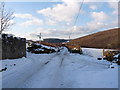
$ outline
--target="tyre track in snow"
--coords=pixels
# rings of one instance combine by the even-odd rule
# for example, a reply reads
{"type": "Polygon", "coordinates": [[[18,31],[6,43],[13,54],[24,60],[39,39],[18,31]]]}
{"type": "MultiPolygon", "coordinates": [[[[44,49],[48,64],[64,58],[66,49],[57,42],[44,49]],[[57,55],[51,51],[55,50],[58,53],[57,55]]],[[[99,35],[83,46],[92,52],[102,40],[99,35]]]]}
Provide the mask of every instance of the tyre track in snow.
{"type": "MultiPolygon", "coordinates": [[[[22,67],[20,67],[19,71],[10,72],[12,73],[9,75],[4,75],[3,79],[3,88],[7,88],[5,87],[10,88],[21,88],[23,86],[24,87],[23,83],[24,85],[25,83],[24,82],[30,81],[31,78],[34,77],[35,74],[42,73],[41,70],[45,68],[43,67],[47,67],[47,64],[48,66],[50,62],[55,60],[56,57],[58,60],[57,59],[58,65],[55,67],[59,66],[59,68],[62,64],[64,59],[63,56],[64,53],[63,52],[61,56],[61,53],[56,53],[56,54],[49,58],[50,59],[45,60],[45,62],[39,62],[39,60],[35,60],[35,58],[33,58],[30,56],[29,55],[30,61],[31,61],[33,62],[22,67]],[[9,82],[4,82],[5,81],[11,81],[9,82]],[[14,73],[18,73],[16,74],[14,76],[14,73]],[[32,67],[32,70],[29,69],[32,67]],[[15,77],[16,79],[17,80],[14,79],[15,77]]],[[[47,69],[49,69],[48,67],[47,69]]],[[[26,85],[25,87],[27,87],[26,85]]]]}
{"type": "MultiPolygon", "coordinates": [[[[67,74],[69,77],[68,73],[64,73],[66,68],[64,68],[64,65],[67,64],[71,63],[74,59],[74,57],[76,61],[77,59],[77,63],[79,61],[80,65],[80,69],[82,69],[87,66],[90,65],[88,66],[95,65],[93,66],[98,65],[100,65],[96,63],[92,64],[93,62],[86,61],[86,58],[84,61],[84,57],[82,60],[79,60],[81,58],[75,58],[76,56],[72,56],[68,54],[68,51],[67,51],[63,49],[62,51],[61,49],[61,52],[57,54],[57,53],[43,62],[42,63],[37,60],[36,59],[31,57],[33,60],[32,60],[35,65],[34,64],[33,71],[29,71],[29,68],[27,67],[25,68],[28,68],[22,71],[25,72],[26,70],[26,73],[22,73],[23,74],[27,75],[27,76],[19,78],[15,81],[12,81],[12,83],[8,85],[6,85],[6,87],[19,88],[61,88],[72,87],[73,81],[73,79],[68,80],[67,79],[66,75],[65,74],[67,74]],[[67,82],[64,82],[64,78],[65,80],[66,78],[67,82]],[[71,58],[73,58],[73,59],[72,61],[71,58]],[[28,70],[29,72],[29,73],[27,72],[28,70]]],[[[102,66],[103,65],[99,66],[102,67],[102,66]]],[[[21,76],[19,75],[18,75],[19,77],[21,76]]],[[[11,78],[11,77],[12,76],[8,77],[11,78]]],[[[5,82],[4,84],[6,84],[5,82]]]]}
{"type": "MultiPolygon", "coordinates": [[[[23,81],[25,82],[18,86],[19,87],[24,87],[22,88],[30,86],[32,87],[34,85],[33,80],[34,82],[34,78],[36,78],[36,75],[41,76],[37,74],[41,74],[44,69],[44,68],[48,67],[49,64],[50,62],[51,64],[51,61],[55,59],[55,58],[59,56],[59,54],[55,53],[56,54],[51,57],[52,58],[46,59],[48,60],[43,63],[42,64],[40,68],[37,69],[39,70],[35,70],[37,71],[33,73],[35,74],[32,74],[29,78],[25,78],[27,79],[23,81]],[[31,85],[29,85],[30,83],[31,85]],[[31,84],[31,83],[32,83],[33,84],[31,84]]],[[[35,66],[38,67],[40,66],[35,66]]],[[[46,68],[48,69],[50,68],[46,68]]],[[[37,62],[36,61],[36,63],[37,63],[37,62]]],[[[39,78],[39,77],[38,76],[38,78],[39,78]]],[[[36,85],[36,87],[37,87],[37,86],[36,85]]]]}
{"type": "MultiPolygon", "coordinates": [[[[40,67],[38,66],[40,65],[36,66],[37,70],[35,69],[33,70],[35,70],[33,74],[30,74],[32,75],[28,78],[25,78],[27,79],[23,81],[26,82],[24,84],[30,81],[33,76],[34,78],[34,75],[40,73],[42,69],[44,69],[45,66],[46,68],[48,64],[55,58],[59,56],[59,54],[55,53],[53,56],[46,60],[48,61],[44,61],[46,62],[42,63],[40,67]],[[37,68],[38,67],[40,68],[37,68]]],[[[23,85],[23,82],[20,86],[19,84],[18,87],[22,87],[26,85],[23,85]]],[[[38,62],[35,63],[38,64],[38,62]]],[[[33,59],[34,59],[34,58],[33,57],[33,59]]]]}
{"type": "Polygon", "coordinates": [[[58,57],[59,57],[59,63],[57,67],[57,71],[55,73],[54,77],[52,81],[51,88],[63,88],[63,84],[62,80],[63,82],[64,72],[63,74],[64,70],[64,63],[66,58],[69,57],[69,53],[67,49],[65,48],[63,48],[63,49],[60,53],[58,57]],[[65,49],[65,50],[64,51],[64,49],[65,49]]]}
{"type": "Polygon", "coordinates": [[[52,58],[56,57],[56,54],[46,60],[44,61],[46,62],[42,62],[42,63],[38,61],[40,60],[35,60],[34,58],[30,57],[31,60],[29,60],[33,62],[22,67],[20,67],[19,71],[15,71],[8,75],[3,75],[3,80],[2,84],[4,85],[1,87],[6,88],[6,87],[9,88],[15,88],[20,87],[23,83],[24,82],[31,78],[31,77],[46,65],[48,64],[44,64],[48,61],[51,61],[52,59],[52,58]],[[30,70],[31,66],[33,68],[34,69],[30,70]],[[16,78],[16,81],[14,81],[14,78],[16,78]],[[4,82],[4,81],[8,81],[6,82],[4,82]],[[9,81],[11,82],[7,82],[9,81]]]}
{"type": "MultiPolygon", "coordinates": [[[[103,64],[102,62],[97,60],[97,59],[92,61],[90,60],[88,61],[87,59],[89,58],[85,58],[87,56],[82,55],[80,56],[84,58],[82,59],[79,58],[75,58],[78,59],[80,63],[83,63],[85,67],[86,66],[92,66],[96,67],[99,66],[101,68],[106,68],[107,69],[111,63],[107,61],[106,60],[106,64],[105,61],[103,64]]],[[[73,59],[75,57],[74,55],[73,59]]]]}
{"type": "Polygon", "coordinates": [[[57,79],[56,76],[57,76],[59,72],[59,68],[60,70],[62,63],[61,65],[61,61],[63,63],[64,58],[66,55],[66,53],[62,51],[60,53],[55,55],[55,57],[51,58],[50,62],[39,70],[37,70],[39,71],[32,76],[32,77],[27,80],[26,81],[23,85],[19,86],[25,88],[27,87],[28,88],[48,88],[55,87],[54,84],[55,83],[57,79]],[[48,77],[51,76],[50,78],[48,77]],[[37,82],[39,83],[36,83],[37,82]],[[46,86],[47,85],[49,86],[46,86]]]}
{"type": "MultiPolygon", "coordinates": [[[[73,62],[73,61],[76,62],[76,61],[73,60],[77,60],[77,62],[79,64],[81,64],[77,66],[79,66],[78,68],[76,65],[77,71],[79,70],[82,70],[87,71],[84,69],[88,69],[88,71],[90,71],[93,69],[88,68],[92,66],[93,67],[98,67],[102,69],[99,71],[103,70],[103,71],[107,69],[108,69],[108,64],[104,64],[95,62],[88,61],[85,59],[83,57],[82,61],[81,58],[76,58],[75,56],[69,55],[62,55],[60,66],[57,71],[55,75],[55,77],[53,81],[52,80],[53,83],[51,87],[52,88],[65,88],[72,87],[70,88],[75,87],[73,86],[77,83],[74,83],[76,78],[69,78],[67,77],[71,75],[67,74],[69,73],[69,69],[68,71],[65,66],[68,66],[65,64],[69,64],[73,62]],[[69,61],[71,62],[68,62],[69,61]]],[[[79,55],[79,57],[82,57],[82,55],[79,55]]]]}

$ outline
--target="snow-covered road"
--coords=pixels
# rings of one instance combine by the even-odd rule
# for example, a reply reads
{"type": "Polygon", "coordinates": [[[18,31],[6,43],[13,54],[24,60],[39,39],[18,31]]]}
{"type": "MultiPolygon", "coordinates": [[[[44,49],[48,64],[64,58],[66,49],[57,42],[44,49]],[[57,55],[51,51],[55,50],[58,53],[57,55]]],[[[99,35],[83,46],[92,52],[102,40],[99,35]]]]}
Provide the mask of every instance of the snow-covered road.
{"type": "Polygon", "coordinates": [[[109,68],[110,64],[110,63],[104,60],[103,61],[99,61],[96,59],[95,58],[83,55],[75,54],[69,54],[66,48],[63,48],[59,53],[49,54],[42,54],[38,55],[28,53],[27,56],[27,58],[18,59],[14,60],[4,60],[3,63],[3,68],[5,67],[9,68],[1,74],[3,75],[2,80],[2,84],[3,88],[117,88],[118,86],[118,67],[115,63],[114,66],[116,68],[109,68]]]}

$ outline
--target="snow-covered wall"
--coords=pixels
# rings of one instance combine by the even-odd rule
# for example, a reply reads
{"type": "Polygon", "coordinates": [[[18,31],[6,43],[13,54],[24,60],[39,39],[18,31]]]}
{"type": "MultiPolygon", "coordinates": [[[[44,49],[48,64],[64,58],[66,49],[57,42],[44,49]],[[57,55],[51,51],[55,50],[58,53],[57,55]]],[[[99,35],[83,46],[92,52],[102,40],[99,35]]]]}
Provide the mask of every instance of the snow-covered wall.
{"type": "Polygon", "coordinates": [[[91,48],[82,48],[82,50],[83,54],[91,56],[97,58],[102,58],[103,56],[103,49],[99,49],[91,48]]]}
{"type": "Polygon", "coordinates": [[[11,35],[3,34],[1,40],[2,38],[2,59],[14,59],[24,57],[26,56],[26,39],[25,38],[21,38],[15,37],[11,35]]]}
{"type": "MultiPolygon", "coordinates": [[[[84,55],[86,55],[96,58],[104,58],[103,53],[103,49],[89,48],[82,48],[82,51],[84,55]]],[[[114,49],[104,49],[104,51],[113,51],[113,52],[115,55],[119,53],[120,52],[114,49]]]]}

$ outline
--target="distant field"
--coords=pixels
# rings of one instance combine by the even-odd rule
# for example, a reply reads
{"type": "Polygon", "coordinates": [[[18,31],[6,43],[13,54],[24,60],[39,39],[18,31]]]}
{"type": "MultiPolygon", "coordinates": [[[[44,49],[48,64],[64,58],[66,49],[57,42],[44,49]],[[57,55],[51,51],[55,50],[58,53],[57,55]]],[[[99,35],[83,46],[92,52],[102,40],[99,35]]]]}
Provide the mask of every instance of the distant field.
{"type": "Polygon", "coordinates": [[[77,45],[82,47],[97,48],[109,48],[116,49],[120,49],[120,28],[114,28],[116,29],[112,29],[96,33],[82,37],[72,40],[66,45],[69,47],[73,47],[71,46],[77,45]]]}

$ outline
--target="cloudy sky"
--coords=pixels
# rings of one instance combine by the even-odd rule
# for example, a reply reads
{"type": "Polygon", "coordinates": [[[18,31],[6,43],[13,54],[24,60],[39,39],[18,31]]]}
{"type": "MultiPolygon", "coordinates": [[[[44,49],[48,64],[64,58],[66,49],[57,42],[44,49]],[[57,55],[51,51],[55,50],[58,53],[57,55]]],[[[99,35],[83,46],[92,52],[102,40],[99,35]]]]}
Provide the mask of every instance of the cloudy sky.
{"type": "Polygon", "coordinates": [[[93,33],[109,29],[118,27],[118,2],[84,2],[82,8],[80,12],[79,11],[80,5],[81,7],[81,2],[71,2],[68,0],[62,0],[62,2],[6,2],[6,8],[11,8],[15,11],[14,16],[15,16],[14,20],[11,21],[11,23],[15,23],[8,32],[7,30],[6,33],[11,33],[17,36],[22,37],[29,39],[37,40],[38,39],[37,35],[40,33],[42,33],[42,38],[63,38],[68,39],[70,34],[71,36],[71,38],[76,38],[87,35],[93,33]],[[75,21],[79,13],[79,16],[76,22],[76,24],[75,21]]]}

